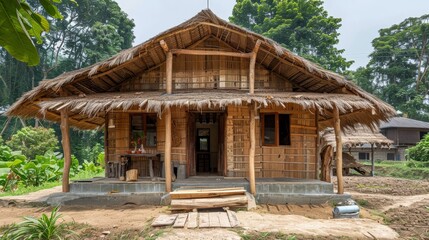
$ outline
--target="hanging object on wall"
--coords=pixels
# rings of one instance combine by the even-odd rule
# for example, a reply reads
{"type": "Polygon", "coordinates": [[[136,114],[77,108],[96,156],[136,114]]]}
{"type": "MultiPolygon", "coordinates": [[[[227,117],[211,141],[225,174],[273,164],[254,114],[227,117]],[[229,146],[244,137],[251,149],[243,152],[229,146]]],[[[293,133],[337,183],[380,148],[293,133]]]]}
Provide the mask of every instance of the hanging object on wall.
{"type": "Polygon", "coordinates": [[[115,124],[113,117],[109,118],[108,124],[108,128],[115,128],[116,127],[115,124]]]}

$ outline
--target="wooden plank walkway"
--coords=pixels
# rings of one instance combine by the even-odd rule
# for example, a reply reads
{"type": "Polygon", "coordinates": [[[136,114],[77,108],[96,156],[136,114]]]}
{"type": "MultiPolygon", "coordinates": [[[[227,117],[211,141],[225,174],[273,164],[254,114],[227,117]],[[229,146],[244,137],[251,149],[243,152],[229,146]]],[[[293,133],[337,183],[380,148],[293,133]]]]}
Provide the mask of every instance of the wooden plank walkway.
{"type": "Polygon", "coordinates": [[[153,227],[166,226],[172,226],[175,228],[185,228],[185,227],[190,229],[199,227],[200,228],[225,228],[238,227],[239,223],[235,212],[228,210],[225,212],[194,212],[177,214],[165,215],[161,215],[154,219],[152,225],[153,227]]]}

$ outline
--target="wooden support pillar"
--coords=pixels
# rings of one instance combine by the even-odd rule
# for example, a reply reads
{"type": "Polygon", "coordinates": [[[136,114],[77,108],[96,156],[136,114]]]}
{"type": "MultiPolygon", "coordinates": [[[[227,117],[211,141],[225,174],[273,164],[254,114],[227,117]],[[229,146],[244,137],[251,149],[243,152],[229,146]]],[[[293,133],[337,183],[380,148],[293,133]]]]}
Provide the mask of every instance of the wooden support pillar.
{"type": "Polygon", "coordinates": [[[343,174],[342,168],[343,170],[342,153],[342,138],[340,126],[339,110],[335,105],[333,110],[334,124],[334,129],[336,141],[336,153],[335,157],[336,161],[336,167],[337,179],[338,185],[337,183],[338,189],[338,194],[342,194],[344,193],[343,182],[343,174]]]}
{"type": "Polygon", "coordinates": [[[371,146],[371,175],[373,178],[375,170],[374,157],[374,143],[372,143],[371,146]]]}
{"type": "Polygon", "coordinates": [[[166,66],[166,92],[167,94],[171,94],[172,92],[172,79],[173,61],[173,55],[171,51],[169,51],[168,53],[167,51],[166,66]]]}
{"type": "Polygon", "coordinates": [[[249,175],[250,193],[254,195],[256,194],[255,170],[255,156],[256,136],[255,138],[256,128],[255,120],[256,112],[256,106],[254,102],[252,102],[249,107],[250,117],[250,121],[249,125],[250,127],[249,131],[250,135],[250,139],[249,160],[249,165],[248,172],[249,170],[249,175]]]}
{"type": "Polygon", "coordinates": [[[65,192],[69,192],[70,190],[69,181],[69,177],[71,162],[71,149],[70,145],[69,128],[69,124],[68,115],[66,111],[65,110],[61,110],[61,125],[62,143],[64,158],[64,167],[63,172],[62,187],[62,191],[65,192]]]}
{"type": "Polygon", "coordinates": [[[165,110],[164,116],[165,120],[165,150],[164,154],[165,174],[165,184],[166,192],[171,192],[172,188],[172,184],[171,163],[171,147],[172,139],[171,141],[172,131],[171,110],[168,106],[165,110]]]}
{"type": "Polygon", "coordinates": [[[255,73],[255,68],[257,53],[261,44],[261,41],[259,40],[258,39],[251,54],[249,69],[249,93],[252,94],[254,93],[254,89],[255,73]]]}

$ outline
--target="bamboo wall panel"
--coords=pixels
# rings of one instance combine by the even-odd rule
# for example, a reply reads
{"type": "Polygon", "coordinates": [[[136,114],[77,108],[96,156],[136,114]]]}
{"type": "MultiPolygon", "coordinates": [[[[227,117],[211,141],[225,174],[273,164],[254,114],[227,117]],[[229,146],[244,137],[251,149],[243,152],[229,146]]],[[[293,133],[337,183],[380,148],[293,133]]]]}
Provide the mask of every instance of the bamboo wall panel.
{"type": "MultiPolygon", "coordinates": [[[[171,153],[172,155],[172,162],[175,164],[186,164],[187,162],[186,140],[187,128],[187,111],[182,108],[172,108],[171,112],[172,114],[172,149],[171,153]]],[[[164,153],[165,135],[165,124],[163,119],[158,119],[157,124],[157,151],[160,153],[164,153]]]]}
{"type": "MultiPolygon", "coordinates": [[[[275,177],[298,178],[307,178],[311,179],[315,177],[316,167],[316,157],[317,151],[316,144],[317,132],[315,116],[313,112],[305,111],[294,105],[289,105],[284,108],[278,108],[274,107],[260,110],[262,112],[276,112],[284,114],[290,114],[291,134],[291,145],[285,146],[262,146],[261,131],[261,123],[260,119],[256,119],[256,126],[257,130],[256,134],[257,144],[255,152],[255,171],[256,177],[260,177],[271,178],[275,177]]],[[[228,107],[227,130],[227,175],[237,177],[247,177],[249,141],[249,113],[247,107],[228,107]]]]}
{"type": "MultiPolygon", "coordinates": [[[[248,89],[249,59],[235,57],[217,56],[174,55],[173,60],[173,89],[179,90],[184,89],[248,89]]],[[[121,91],[136,91],[159,90],[165,89],[165,62],[123,83],[121,87],[121,91]]],[[[257,62],[255,74],[255,89],[279,89],[287,91],[292,90],[290,82],[279,75],[269,71],[257,62]]],[[[193,49],[203,50],[232,51],[236,51],[217,39],[209,38],[193,47],[193,49]]],[[[157,58],[159,54],[154,53],[150,58],[157,58]]]]}

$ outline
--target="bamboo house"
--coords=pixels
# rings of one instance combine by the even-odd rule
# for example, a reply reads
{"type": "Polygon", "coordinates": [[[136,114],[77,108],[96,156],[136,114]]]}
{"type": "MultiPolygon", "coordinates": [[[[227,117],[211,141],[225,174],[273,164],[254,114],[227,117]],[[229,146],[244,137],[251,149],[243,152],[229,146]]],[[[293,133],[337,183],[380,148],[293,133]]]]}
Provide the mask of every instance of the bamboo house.
{"type": "MultiPolygon", "coordinates": [[[[12,116],[39,118],[61,123],[65,156],[71,158],[68,136],[69,126],[81,129],[92,129],[103,128],[105,132],[106,163],[119,162],[125,156],[131,158],[128,168],[138,169],[138,176],[165,176],[165,187],[167,192],[171,192],[172,177],[175,173],[178,179],[213,175],[235,178],[247,178],[250,184],[250,191],[255,194],[255,182],[261,179],[285,178],[304,179],[318,179],[320,167],[318,132],[327,127],[334,127],[337,138],[337,144],[341,144],[341,129],[358,124],[372,127],[394,115],[395,111],[391,106],[369,94],[342,76],[326,70],[286,49],[272,40],[221,19],[209,10],[203,10],[191,19],[156,36],[141,44],[123,51],[108,59],[85,68],[65,73],[53,79],[42,81],[37,87],[23,95],[7,112],[12,116]],[[161,161],[139,161],[145,154],[161,161]]],[[[65,175],[64,191],[68,191],[68,179],[65,175]]]]}

